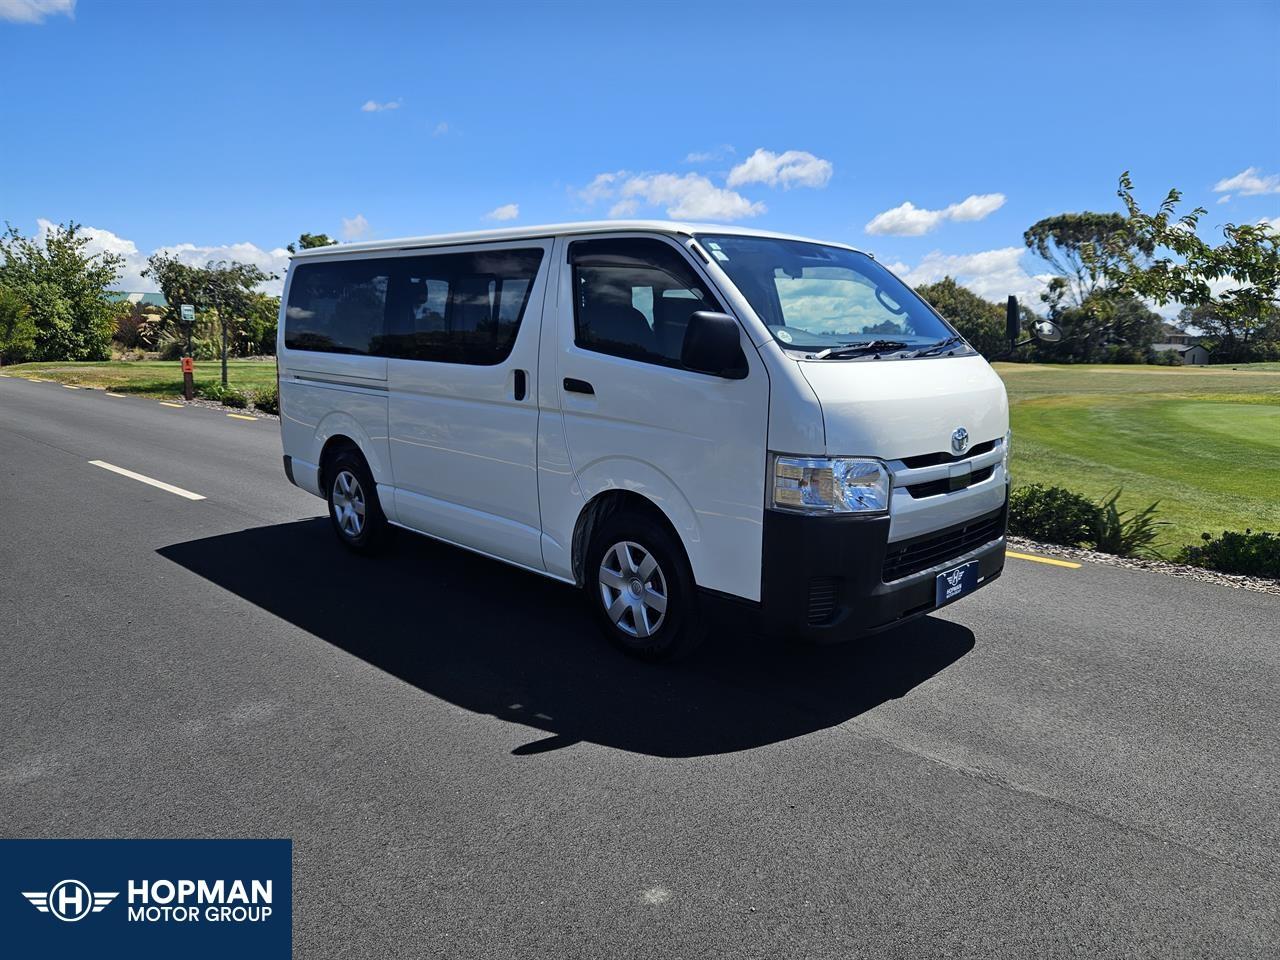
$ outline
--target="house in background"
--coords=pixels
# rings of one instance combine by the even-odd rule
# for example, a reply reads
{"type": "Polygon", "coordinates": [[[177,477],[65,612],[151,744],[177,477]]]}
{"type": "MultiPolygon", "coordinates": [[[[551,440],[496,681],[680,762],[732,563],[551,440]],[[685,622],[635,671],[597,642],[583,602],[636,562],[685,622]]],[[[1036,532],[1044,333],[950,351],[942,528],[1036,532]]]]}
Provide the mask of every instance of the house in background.
{"type": "Polygon", "coordinates": [[[1204,365],[1209,363],[1209,348],[1204,345],[1201,335],[1189,333],[1180,327],[1166,322],[1161,322],[1159,335],[1161,342],[1153,343],[1150,348],[1157,353],[1175,352],[1182,364],[1189,365],[1204,365]]]}
{"type": "Polygon", "coordinates": [[[1189,333],[1173,324],[1162,322],[1159,337],[1161,344],[1188,346],[1197,341],[1197,336],[1189,333]]]}
{"type": "Polygon", "coordinates": [[[156,292],[132,292],[107,290],[107,297],[115,302],[127,302],[139,306],[154,306],[163,309],[167,307],[167,302],[163,294],[156,292]]]}
{"type": "Polygon", "coordinates": [[[1209,363],[1210,352],[1201,342],[1191,343],[1180,343],[1168,342],[1152,344],[1151,349],[1157,353],[1172,352],[1176,353],[1181,363],[1187,365],[1205,365],[1209,363]]]}

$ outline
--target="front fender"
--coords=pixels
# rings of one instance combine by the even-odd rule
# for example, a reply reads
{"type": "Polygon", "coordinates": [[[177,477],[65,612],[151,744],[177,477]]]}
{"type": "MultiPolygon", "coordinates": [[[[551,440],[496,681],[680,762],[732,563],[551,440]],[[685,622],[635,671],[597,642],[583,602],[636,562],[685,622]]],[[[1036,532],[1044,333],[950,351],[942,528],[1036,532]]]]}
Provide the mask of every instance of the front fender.
{"type": "Polygon", "coordinates": [[[607,491],[618,490],[636,494],[652,502],[664,515],[673,526],[681,541],[697,580],[709,561],[705,553],[705,542],[702,525],[693,504],[669,477],[647,462],[628,457],[607,457],[578,468],[576,473],[584,504],[590,503],[596,496],[607,491]]]}

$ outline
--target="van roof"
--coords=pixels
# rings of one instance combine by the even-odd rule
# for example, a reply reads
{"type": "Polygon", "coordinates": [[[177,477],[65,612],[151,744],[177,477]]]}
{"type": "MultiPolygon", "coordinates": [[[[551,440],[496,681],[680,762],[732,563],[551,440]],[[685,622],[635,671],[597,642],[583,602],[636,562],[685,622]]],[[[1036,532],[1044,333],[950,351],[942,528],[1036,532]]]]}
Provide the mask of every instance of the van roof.
{"type": "Polygon", "coordinates": [[[687,235],[703,233],[766,237],[813,242],[850,249],[858,249],[843,243],[822,241],[770,231],[720,225],[657,220],[620,220],[590,221],[506,228],[383,240],[348,243],[299,250],[292,256],[296,259],[333,256],[382,250],[400,250],[416,248],[539,238],[590,233],[647,232],[687,235]]]}

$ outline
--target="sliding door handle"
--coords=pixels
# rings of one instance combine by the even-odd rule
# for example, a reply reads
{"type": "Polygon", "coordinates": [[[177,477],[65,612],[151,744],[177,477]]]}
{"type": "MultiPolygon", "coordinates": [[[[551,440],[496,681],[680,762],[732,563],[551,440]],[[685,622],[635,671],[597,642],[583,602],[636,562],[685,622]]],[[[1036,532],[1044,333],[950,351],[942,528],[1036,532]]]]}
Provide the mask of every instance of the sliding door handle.
{"type": "Polygon", "coordinates": [[[566,391],[591,395],[595,394],[593,386],[588,382],[583,380],[572,378],[565,378],[563,382],[563,386],[566,391]]]}
{"type": "Polygon", "coordinates": [[[517,369],[514,373],[514,385],[513,392],[515,401],[523,401],[526,395],[527,389],[527,372],[521,369],[517,369]]]}

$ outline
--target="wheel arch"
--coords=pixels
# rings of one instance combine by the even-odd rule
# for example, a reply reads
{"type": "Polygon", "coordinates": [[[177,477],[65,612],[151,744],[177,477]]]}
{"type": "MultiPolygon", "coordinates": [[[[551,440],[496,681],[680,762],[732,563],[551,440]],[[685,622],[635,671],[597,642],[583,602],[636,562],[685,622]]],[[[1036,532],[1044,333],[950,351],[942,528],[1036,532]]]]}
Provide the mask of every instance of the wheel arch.
{"type": "Polygon", "coordinates": [[[336,433],[326,439],[320,453],[318,463],[318,482],[323,495],[327,493],[327,472],[330,464],[337,455],[345,450],[351,450],[360,455],[368,466],[369,461],[357,441],[344,434],[336,433]]]}
{"type": "Polygon", "coordinates": [[[689,562],[689,551],[677,527],[658,504],[648,497],[630,490],[611,488],[598,493],[587,502],[579,513],[572,536],[571,559],[575,583],[581,586],[586,582],[584,567],[588,548],[595,530],[610,516],[624,510],[633,510],[650,516],[665,527],[685,553],[685,561],[689,562]]]}

